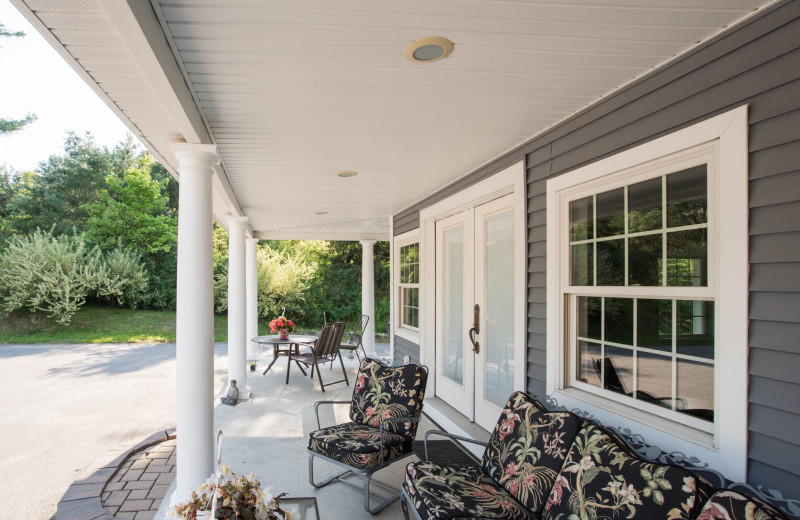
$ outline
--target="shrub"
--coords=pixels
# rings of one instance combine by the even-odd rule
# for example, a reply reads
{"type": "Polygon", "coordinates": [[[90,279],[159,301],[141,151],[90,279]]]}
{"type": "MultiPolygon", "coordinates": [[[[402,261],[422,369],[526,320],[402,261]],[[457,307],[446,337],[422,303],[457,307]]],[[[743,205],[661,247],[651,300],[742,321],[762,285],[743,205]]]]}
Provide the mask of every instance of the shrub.
{"type": "Polygon", "coordinates": [[[82,235],[62,235],[54,238],[51,233],[38,230],[26,237],[13,237],[8,243],[0,259],[0,290],[2,294],[2,309],[6,314],[22,308],[46,312],[63,324],[68,324],[76,310],[83,304],[95,278],[94,272],[98,252],[97,248],[88,248],[82,235]]]}
{"type": "Polygon", "coordinates": [[[31,312],[41,311],[65,325],[70,323],[72,317],[90,293],[121,305],[135,306],[147,289],[147,274],[137,253],[119,247],[104,255],[95,247],[88,247],[83,234],[52,236],[51,232],[38,230],[28,236],[11,238],[0,258],[0,309],[6,314],[27,307],[31,312]]]}
{"type": "Polygon", "coordinates": [[[93,286],[95,292],[98,297],[110,300],[112,304],[133,308],[137,307],[147,293],[148,283],[148,274],[142,264],[141,255],[132,249],[117,247],[105,255],[102,261],[97,263],[95,271],[95,278],[93,286]]]}

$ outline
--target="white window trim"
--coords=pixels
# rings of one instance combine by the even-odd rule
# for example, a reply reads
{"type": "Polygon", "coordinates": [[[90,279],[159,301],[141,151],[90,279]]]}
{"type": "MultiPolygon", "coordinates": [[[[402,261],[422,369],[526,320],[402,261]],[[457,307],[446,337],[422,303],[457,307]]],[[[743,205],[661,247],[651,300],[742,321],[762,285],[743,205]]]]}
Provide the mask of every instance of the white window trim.
{"type": "MultiPolygon", "coordinates": [[[[546,392],[562,404],[587,410],[603,423],[630,429],[665,451],[679,451],[699,458],[735,481],[745,481],[747,468],[748,300],[748,178],[747,107],[743,106],[547,181],[547,351],[546,392]],[[567,387],[568,375],[564,361],[565,313],[562,295],[567,279],[561,273],[568,270],[569,261],[562,252],[567,235],[562,218],[566,194],[588,184],[596,184],[600,178],[628,170],[635,172],[637,166],[711,142],[715,142],[715,163],[724,182],[709,182],[709,199],[719,201],[715,206],[709,205],[710,221],[717,222],[715,235],[709,241],[709,273],[716,303],[716,344],[725,346],[725,356],[717,356],[715,375],[717,414],[713,436],[579,389],[567,387]]],[[[609,187],[625,181],[615,177],[609,187]]]]}
{"type": "MultiPolygon", "coordinates": [[[[400,289],[400,248],[420,242],[420,229],[418,228],[411,231],[395,236],[393,246],[393,252],[395,261],[392,269],[393,279],[393,300],[397,302],[392,307],[392,320],[394,332],[394,335],[409,341],[419,344],[420,333],[418,328],[403,326],[400,316],[402,312],[401,306],[400,289]]],[[[421,246],[420,249],[420,279],[418,285],[420,288],[419,317],[420,323],[422,318],[422,305],[421,296],[422,276],[421,272],[422,256],[421,246]]]]}

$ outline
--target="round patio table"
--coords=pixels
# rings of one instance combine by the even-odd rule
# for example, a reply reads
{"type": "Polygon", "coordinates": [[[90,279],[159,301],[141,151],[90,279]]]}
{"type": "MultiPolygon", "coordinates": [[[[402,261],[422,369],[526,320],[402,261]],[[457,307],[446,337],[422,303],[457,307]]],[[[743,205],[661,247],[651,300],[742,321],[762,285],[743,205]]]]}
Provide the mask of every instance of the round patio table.
{"type": "MultiPolygon", "coordinates": [[[[299,350],[301,346],[308,346],[312,345],[319,339],[318,336],[308,335],[295,335],[289,334],[287,339],[281,339],[280,335],[269,335],[254,337],[251,341],[261,344],[271,344],[273,347],[273,360],[265,370],[262,375],[266,375],[267,373],[277,360],[280,355],[299,354],[299,350]]],[[[304,375],[308,375],[298,361],[296,363],[304,375]]],[[[288,365],[287,367],[287,378],[286,382],[288,385],[289,374],[288,365]]]]}

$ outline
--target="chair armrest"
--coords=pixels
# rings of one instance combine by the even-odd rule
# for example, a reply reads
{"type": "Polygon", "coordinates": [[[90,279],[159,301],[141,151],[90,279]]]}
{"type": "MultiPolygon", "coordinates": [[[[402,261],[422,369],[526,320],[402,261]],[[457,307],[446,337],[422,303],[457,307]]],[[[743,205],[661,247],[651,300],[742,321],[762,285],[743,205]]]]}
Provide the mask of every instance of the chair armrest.
{"type": "Polygon", "coordinates": [[[428,454],[428,437],[431,435],[437,435],[450,438],[451,439],[459,441],[468,442],[486,447],[490,446],[488,442],[480,441],[470,438],[449,433],[445,431],[439,430],[430,430],[425,433],[424,442],[425,456],[426,460],[430,460],[428,454]]]}
{"type": "Polygon", "coordinates": [[[394,417],[382,419],[379,425],[380,444],[381,464],[383,466],[384,460],[383,440],[384,438],[384,424],[387,423],[410,422],[417,422],[417,423],[421,420],[421,416],[412,416],[410,417],[394,417]]]}
{"type": "Polygon", "coordinates": [[[318,414],[319,406],[322,404],[352,404],[352,401],[336,400],[324,400],[320,401],[316,401],[314,408],[317,422],[318,426],[318,429],[321,429],[320,419],[318,414]]]}

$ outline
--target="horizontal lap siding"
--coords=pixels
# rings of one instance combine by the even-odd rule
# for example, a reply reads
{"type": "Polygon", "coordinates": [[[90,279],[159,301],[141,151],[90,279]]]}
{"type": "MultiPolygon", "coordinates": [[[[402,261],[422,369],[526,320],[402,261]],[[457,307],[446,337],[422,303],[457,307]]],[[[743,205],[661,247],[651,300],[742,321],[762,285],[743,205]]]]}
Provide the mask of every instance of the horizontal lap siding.
{"type": "Polygon", "coordinates": [[[749,481],[800,498],[800,439],[794,434],[800,425],[800,306],[800,0],[775,5],[734,30],[721,35],[669,65],[646,76],[467,177],[394,218],[418,227],[418,210],[524,158],[527,168],[528,234],[528,360],[528,390],[535,394],[544,394],[546,362],[546,180],[672,132],[744,104],[749,104],[750,319],[749,440],[749,481]]]}
{"type": "Polygon", "coordinates": [[[398,336],[395,337],[394,363],[402,363],[404,356],[409,356],[411,363],[419,363],[420,358],[419,345],[398,336]]]}

